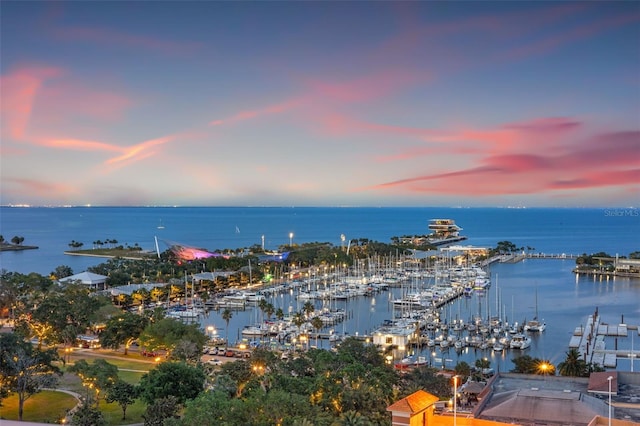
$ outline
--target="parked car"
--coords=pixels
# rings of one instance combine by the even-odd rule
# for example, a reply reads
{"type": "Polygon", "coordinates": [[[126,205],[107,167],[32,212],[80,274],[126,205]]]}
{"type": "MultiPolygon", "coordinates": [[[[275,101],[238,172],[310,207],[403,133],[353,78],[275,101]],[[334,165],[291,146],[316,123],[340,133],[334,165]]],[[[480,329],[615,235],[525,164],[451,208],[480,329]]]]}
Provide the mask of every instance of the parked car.
{"type": "Polygon", "coordinates": [[[216,366],[219,366],[223,364],[221,360],[214,358],[207,360],[207,362],[208,364],[216,366]]]}

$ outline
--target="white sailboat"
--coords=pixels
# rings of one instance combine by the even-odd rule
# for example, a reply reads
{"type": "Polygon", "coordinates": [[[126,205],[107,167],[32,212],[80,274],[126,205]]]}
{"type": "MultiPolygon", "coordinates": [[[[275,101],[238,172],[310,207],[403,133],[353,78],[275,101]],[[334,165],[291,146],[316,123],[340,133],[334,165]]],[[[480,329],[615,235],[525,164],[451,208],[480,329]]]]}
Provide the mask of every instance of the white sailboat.
{"type": "Polygon", "coordinates": [[[524,326],[524,331],[537,332],[543,332],[546,327],[546,322],[538,320],[538,298],[537,287],[536,285],[535,300],[535,315],[534,319],[526,322],[524,326]]]}

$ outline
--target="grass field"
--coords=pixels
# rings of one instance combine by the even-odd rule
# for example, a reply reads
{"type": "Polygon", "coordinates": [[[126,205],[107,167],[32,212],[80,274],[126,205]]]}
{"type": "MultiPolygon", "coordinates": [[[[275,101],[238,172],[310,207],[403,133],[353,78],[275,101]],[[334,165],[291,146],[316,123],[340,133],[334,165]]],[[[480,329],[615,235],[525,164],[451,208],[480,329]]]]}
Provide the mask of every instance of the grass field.
{"type": "MultiPolygon", "coordinates": [[[[90,363],[96,359],[101,358],[118,367],[119,371],[118,377],[131,384],[137,384],[143,375],[155,366],[154,362],[135,353],[124,356],[122,352],[98,350],[84,351],[78,350],[70,355],[66,364],[59,363],[60,368],[64,373],[59,379],[57,388],[71,391],[85,397],[86,391],[77,375],[65,372],[71,364],[78,360],[83,359],[90,363]]],[[[71,395],[62,392],[52,391],[43,391],[29,398],[25,403],[23,413],[23,420],[28,421],[46,423],[59,423],[67,411],[76,406],[77,400],[71,395]]],[[[116,403],[109,404],[104,400],[100,400],[99,408],[109,426],[127,425],[137,423],[143,423],[142,415],[147,405],[139,400],[127,407],[126,419],[122,421],[122,408],[116,403]]],[[[18,399],[16,394],[3,400],[0,409],[0,419],[18,420],[18,399]]]]}
{"type": "Polygon", "coordinates": [[[142,415],[146,409],[146,404],[137,399],[135,403],[127,407],[126,415],[126,419],[122,421],[122,408],[116,403],[109,404],[104,401],[101,401],[99,407],[108,425],[112,426],[123,425],[138,423],[143,423],[144,421],[142,415]]]}
{"type": "MultiPolygon", "coordinates": [[[[43,391],[34,395],[25,402],[23,412],[23,421],[28,421],[46,423],[60,423],[66,412],[76,406],[77,402],[76,398],[71,395],[62,392],[52,391],[43,391]]],[[[14,394],[2,401],[2,407],[0,407],[0,418],[8,420],[18,420],[18,397],[14,394]]]]}

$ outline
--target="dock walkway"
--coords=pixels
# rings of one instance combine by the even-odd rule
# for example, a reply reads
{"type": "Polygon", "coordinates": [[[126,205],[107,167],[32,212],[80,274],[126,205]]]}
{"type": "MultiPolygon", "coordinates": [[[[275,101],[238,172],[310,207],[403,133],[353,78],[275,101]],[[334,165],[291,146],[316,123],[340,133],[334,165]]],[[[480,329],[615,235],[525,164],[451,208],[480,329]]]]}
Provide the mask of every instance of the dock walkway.
{"type": "Polygon", "coordinates": [[[588,363],[592,363],[598,366],[616,368],[618,358],[640,358],[640,350],[630,350],[606,349],[605,341],[605,337],[628,337],[630,332],[640,334],[640,326],[634,325],[622,324],[614,325],[602,323],[596,309],[594,314],[588,316],[586,326],[579,325],[574,331],[570,339],[569,348],[573,348],[578,350],[582,358],[588,363]]]}

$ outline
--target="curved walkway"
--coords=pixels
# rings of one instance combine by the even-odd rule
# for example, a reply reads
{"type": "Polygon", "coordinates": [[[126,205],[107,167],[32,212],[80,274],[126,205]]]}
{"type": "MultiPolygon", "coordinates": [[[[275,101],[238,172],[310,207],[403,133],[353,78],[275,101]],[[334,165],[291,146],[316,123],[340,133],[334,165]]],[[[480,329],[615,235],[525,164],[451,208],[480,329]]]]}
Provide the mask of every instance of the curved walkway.
{"type": "MultiPolygon", "coordinates": [[[[82,403],[81,395],[76,392],[64,389],[48,388],[43,388],[42,390],[52,391],[65,393],[74,397],[77,401],[76,405],[72,408],[68,410],[65,416],[65,424],[69,424],[70,418],[76,410],[78,410],[82,403]]],[[[16,422],[21,424],[24,422],[16,422]]],[[[38,423],[32,423],[35,424],[40,424],[38,423]]],[[[2,425],[4,426],[4,421],[2,425]]]]}

